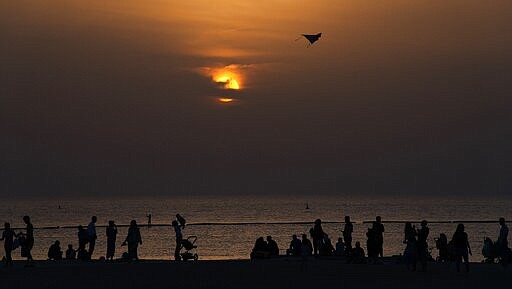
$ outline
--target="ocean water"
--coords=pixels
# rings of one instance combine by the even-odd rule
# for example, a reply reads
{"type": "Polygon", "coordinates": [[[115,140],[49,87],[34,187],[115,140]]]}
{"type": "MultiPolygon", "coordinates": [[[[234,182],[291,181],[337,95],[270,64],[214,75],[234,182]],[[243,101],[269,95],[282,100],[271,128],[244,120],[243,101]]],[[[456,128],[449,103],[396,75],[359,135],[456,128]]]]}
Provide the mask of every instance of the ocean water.
{"type": "MultiPolygon", "coordinates": [[[[93,199],[81,198],[55,199],[1,199],[0,222],[10,222],[13,227],[23,228],[22,215],[30,215],[35,228],[54,226],[68,226],[87,225],[92,215],[98,216],[98,226],[105,225],[110,220],[115,220],[118,225],[127,225],[133,218],[140,224],[147,224],[146,213],[152,213],[152,224],[170,224],[176,213],[182,214],[189,224],[184,230],[184,236],[196,235],[199,259],[247,259],[257,237],[271,235],[277,242],[283,255],[293,234],[307,233],[317,217],[328,222],[342,222],[345,215],[350,215],[355,224],[353,238],[365,246],[367,229],[370,225],[362,221],[373,221],[378,214],[385,221],[418,221],[425,219],[430,221],[429,247],[433,247],[433,257],[437,256],[434,238],[445,232],[450,239],[458,223],[434,223],[434,221],[455,221],[459,220],[476,221],[489,220],[497,223],[465,223],[473,252],[472,261],[482,261],[481,251],[484,237],[488,236],[495,240],[499,232],[498,218],[502,216],[508,220],[512,220],[512,202],[511,198],[491,199],[487,198],[405,197],[309,196],[278,197],[262,196],[180,196],[182,197],[101,198],[93,199]],[[310,209],[304,209],[307,203],[310,209]],[[312,222],[307,225],[300,222],[312,222]]],[[[150,259],[172,259],[174,243],[174,233],[171,227],[163,226],[141,227],[143,243],[139,248],[139,257],[150,259]]],[[[58,228],[54,229],[36,229],[33,256],[38,259],[45,259],[48,248],[56,240],[60,241],[64,251],[69,243],[76,248],[78,242],[75,228],[58,228]]],[[[403,223],[385,223],[384,254],[388,256],[403,253],[403,223]]],[[[94,258],[104,257],[106,250],[105,228],[97,227],[98,237],[94,258]]],[[[334,244],[341,233],[343,223],[327,223],[322,226],[334,244]]],[[[120,256],[127,248],[120,246],[126,235],[127,227],[119,227],[116,256],[120,256]]],[[[18,250],[13,254],[20,259],[18,250]]]]}

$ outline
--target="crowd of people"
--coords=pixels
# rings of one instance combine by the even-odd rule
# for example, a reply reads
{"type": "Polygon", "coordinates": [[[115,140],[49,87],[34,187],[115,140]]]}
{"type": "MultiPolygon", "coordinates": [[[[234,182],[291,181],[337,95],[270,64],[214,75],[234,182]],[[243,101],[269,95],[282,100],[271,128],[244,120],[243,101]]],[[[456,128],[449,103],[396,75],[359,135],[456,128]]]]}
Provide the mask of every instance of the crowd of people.
{"type": "MultiPolygon", "coordinates": [[[[315,220],[314,225],[309,231],[310,239],[303,233],[300,240],[296,234],[292,235],[292,239],[286,252],[287,256],[301,256],[304,260],[311,256],[334,256],[343,258],[349,263],[382,263],[384,238],[383,234],[385,230],[380,216],[378,216],[366,233],[367,238],[366,243],[367,255],[358,240],[352,248],[352,235],[354,228],[349,216],[346,215],[344,229],[335,246],[333,246],[328,235],[323,231],[321,219],[315,220]]],[[[409,222],[405,223],[403,242],[405,246],[401,261],[406,264],[408,270],[416,271],[418,262],[422,271],[426,271],[428,261],[434,261],[429,251],[428,238],[430,231],[427,220],[422,220],[419,229],[409,222]]],[[[469,257],[472,253],[467,234],[465,230],[464,224],[458,224],[451,240],[443,233],[436,239],[436,245],[439,255],[436,260],[440,262],[455,262],[457,271],[460,271],[460,266],[463,261],[467,272],[469,269],[469,257]]],[[[485,262],[494,263],[497,258],[504,266],[512,261],[512,252],[508,245],[508,228],[504,218],[499,218],[500,230],[499,236],[496,242],[487,237],[484,242],[484,246],[481,254],[486,258],[485,262]]],[[[251,254],[251,259],[260,258],[267,258],[279,255],[278,244],[268,235],[266,243],[262,236],[257,239],[251,254]]]]}
{"type": "MultiPolygon", "coordinates": [[[[348,263],[366,263],[365,252],[361,246],[360,242],[356,242],[354,247],[352,247],[352,242],[353,224],[350,220],[350,216],[346,216],[343,232],[343,237],[339,237],[334,247],[329,236],[323,229],[321,219],[316,219],[313,227],[309,230],[310,240],[307,234],[302,234],[300,240],[295,233],[292,237],[289,247],[286,251],[286,255],[291,256],[300,256],[306,260],[309,256],[336,256],[346,258],[348,263]]],[[[379,216],[368,231],[368,240],[367,244],[368,258],[371,262],[379,256],[383,257],[383,237],[384,227],[379,216]]],[[[251,258],[266,258],[279,255],[279,251],[277,243],[273,240],[271,236],[267,236],[267,242],[260,236],[256,241],[255,245],[251,253],[251,258]]]]}
{"type": "MultiPolygon", "coordinates": [[[[68,247],[64,254],[61,248],[59,239],[57,240],[49,247],[47,255],[49,260],[63,260],[61,259],[87,261],[92,259],[98,237],[96,229],[97,217],[92,215],[90,223],[84,228],[81,224],[77,228],[78,249],[75,249],[72,244],[68,244],[68,247]]],[[[29,216],[24,216],[22,220],[26,223],[26,228],[25,232],[16,233],[11,227],[10,223],[6,222],[4,228],[0,241],[4,241],[4,247],[5,255],[3,259],[5,263],[4,267],[10,267],[13,265],[12,252],[20,246],[21,256],[27,258],[26,268],[33,266],[33,259],[31,253],[34,243],[34,229],[29,216]]],[[[138,246],[142,244],[142,239],[140,231],[136,221],[131,220],[126,237],[120,246],[127,246],[127,252],[122,253],[122,259],[128,261],[138,261],[138,246]]],[[[114,221],[110,220],[107,225],[105,233],[106,237],[106,255],[99,259],[114,260],[116,251],[116,244],[118,229],[114,221]]],[[[181,230],[185,227],[186,221],[184,217],[176,213],[176,220],[172,220],[172,225],[175,231],[176,236],[175,259],[179,261],[183,238],[181,230]]],[[[151,224],[151,214],[148,214],[148,228],[151,224]]]]}
{"type": "MultiPolygon", "coordinates": [[[[310,256],[336,256],[344,259],[349,263],[382,263],[385,228],[379,215],[366,232],[366,253],[358,240],[352,247],[354,226],[349,216],[346,216],[342,233],[334,247],[329,236],[324,230],[320,219],[316,219],[308,234],[301,234],[301,238],[294,234],[285,255],[294,256],[299,256],[306,260],[310,256]]],[[[401,259],[410,271],[416,271],[418,262],[422,271],[426,271],[428,261],[433,261],[429,250],[428,239],[430,231],[427,220],[423,220],[418,229],[410,222],[405,222],[404,233],[404,251],[401,259]]],[[[77,259],[86,261],[92,259],[98,237],[96,229],[97,217],[93,215],[87,227],[77,226],[78,248],[74,248],[72,244],[68,244],[67,250],[63,253],[58,239],[48,248],[48,260],[77,259]]],[[[435,240],[435,246],[438,251],[437,262],[455,262],[457,271],[460,271],[460,264],[464,263],[466,271],[469,271],[469,257],[472,253],[464,224],[458,224],[455,232],[449,242],[446,234],[442,233],[435,240]]],[[[13,266],[12,251],[20,246],[21,256],[27,259],[25,266],[34,266],[31,251],[34,245],[34,229],[29,216],[24,216],[23,220],[26,226],[25,231],[17,233],[12,229],[10,223],[5,223],[1,239],[4,243],[5,258],[5,267],[13,266]]],[[[494,243],[489,237],[485,238],[482,254],[485,258],[485,262],[493,263],[497,261],[506,264],[512,261],[512,254],[508,244],[508,228],[504,218],[499,218],[500,230],[498,239],[494,243]]],[[[138,261],[138,248],[142,243],[141,233],[136,221],[131,220],[127,234],[121,246],[127,246],[127,251],[122,253],[122,259],[129,261],[138,261]]],[[[280,250],[278,244],[271,236],[257,238],[250,259],[275,257],[280,255],[280,250]]],[[[183,239],[182,231],[185,227],[187,221],[180,214],[176,214],[176,219],[171,222],[175,235],[175,245],[174,256],[175,260],[181,260],[183,256],[180,252],[186,242],[188,247],[194,247],[183,239]]],[[[118,229],[114,221],[110,220],[105,230],[106,240],[106,256],[101,258],[108,260],[115,260],[118,229]]],[[[148,214],[148,228],[151,224],[151,214],[148,214]]]]}
{"type": "Polygon", "coordinates": [[[4,248],[5,254],[4,258],[5,262],[5,268],[13,265],[12,255],[12,251],[19,247],[21,252],[21,256],[27,258],[26,267],[33,267],[33,259],[31,253],[31,251],[34,245],[34,228],[32,224],[29,216],[24,216],[23,221],[26,226],[25,232],[15,233],[7,221],[4,225],[4,230],[2,234],[2,238],[0,240],[4,240],[4,248]]]}

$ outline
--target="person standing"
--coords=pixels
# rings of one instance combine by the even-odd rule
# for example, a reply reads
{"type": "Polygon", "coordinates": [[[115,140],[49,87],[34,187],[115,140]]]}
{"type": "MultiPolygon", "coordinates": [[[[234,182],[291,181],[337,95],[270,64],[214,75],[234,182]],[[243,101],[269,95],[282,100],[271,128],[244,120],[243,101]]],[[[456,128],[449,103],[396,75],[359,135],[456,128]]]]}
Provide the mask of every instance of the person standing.
{"type": "Polygon", "coordinates": [[[376,225],[375,221],[370,229],[369,227],[368,230],[366,234],[367,236],[367,251],[368,259],[369,263],[377,263],[377,259],[379,254],[379,247],[377,234],[377,230],[375,229],[376,225]]]}
{"type": "Polygon", "coordinates": [[[346,252],[350,252],[352,249],[352,238],[353,228],[353,224],[351,221],[350,216],[345,216],[345,223],[343,233],[343,238],[345,242],[345,244],[346,252]]]}
{"type": "Polygon", "coordinates": [[[107,248],[106,259],[109,260],[113,260],[115,253],[116,238],[118,231],[114,221],[110,220],[108,225],[106,229],[107,241],[107,248]]]}
{"type": "Polygon", "coordinates": [[[135,220],[132,220],[129,227],[127,236],[125,240],[122,244],[122,246],[128,245],[128,257],[130,262],[134,260],[138,260],[138,246],[142,244],[142,240],[141,236],[140,231],[135,220]]]}
{"type": "Polygon", "coordinates": [[[421,223],[421,227],[417,232],[418,240],[417,244],[418,254],[418,258],[420,263],[422,267],[422,271],[426,271],[428,258],[428,244],[427,240],[429,233],[429,229],[427,226],[428,222],[424,219],[421,223]]]}
{"type": "Polygon", "coordinates": [[[381,220],[381,217],[377,215],[376,220],[374,223],[374,231],[376,239],[376,248],[378,251],[378,256],[383,257],[383,234],[385,230],[381,220]]]}
{"type": "Polygon", "coordinates": [[[404,230],[404,239],[403,243],[407,245],[404,251],[404,257],[406,265],[408,270],[416,271],[416,267],[418,251],[417,232],[410,222],[406,222],[404,230]]]}
{"type": "Polygon", "coordinates": [[[150,228],[152,224],[152,214],[150,213],[146,215],[147,219],[147,223],[149,229],[150,228]]]}
{"type": "Polygon", "coordinates": [[[78,229],[77,233],[78,241],[78,245],[77,256],[79,260],[84,261],[85,261],[89,259],[88,253],[86,249],[86,245],[88,242],[87,230],[81,225],[80,225],[76,228],[78,229]]]}
{"type": "Polygon", "coordinates": [[[465,229],[463,224],[458,224],[458,225],[452,239],[454,249],[457,272],[460,272],[460,267],[461,259],[463,259],[466,267],[466,272],[469,272],[469,258],[468,254],[472,255],[471,249],[469,243],[467,233],[463,230],[465,229]]]}
{"type": "Polygon", "coordinates": [[[321,223],[321,219],[316,219],[314,223],[314,227],[310,229],[310,233],[313,240],[313,254],[314,256],[318,256],[319,250],[323,242],[324,236],[324,232],[321,223]]]}
{"type": "Polygon", "coordinates": [[[87,233],[89,244],[89,250],[88,254],[90,259],[92,259],[92,257],[95,247],[95,242],[97,238],[96,230],[96,226],[95,225],[97,221],[97,217],[96,216],[92,216],[91,218],[91,222],[88,224],[87,229],[87,233]]]}
{"type": "Polygon", "coordinates": [[[30,217],[26,215],[26,216],[23,217],[23,220],[26,225],[25,241],[23,242],[22,251],[24,251],[22,255],[23,255],[27,258],[27,262],[25,266],[26,267],[32,267],[33,265],[33,258],[31,254],[31,251],[34,245],[34,228],[31,222],[30,217]]]}
{"type": "Polygon", "coordinates": [[[504,218],[503,217],[499,219],[500,229],[500,231],[498,239],[496,243],[497,251],[497,256],[501,258],[502,261],[505,261],[508,247],[508,236],[509,230],[508,226],[507,226],[504,218]]]}
{"type": "Polygon", "coordinates": [[[174,256],[175,260],[180,261],[181,259],[180,253],[183,236],[180,225],[179,225],[178,221],[174,220],[172,222],[172,227],[174,228],[175,234],[175,240],[176,242],[174,256]]]}
{"type": "Polygon", "coordinates": [[[13,249],[15,232],[11,229],[10,223],[6,222],[4,225],[4,230],[2,234],[2,238],[0,240],[4,240],[5,260],[5,267],[8,267],[13,265],[12,256],[11,254],[13,249]]]}

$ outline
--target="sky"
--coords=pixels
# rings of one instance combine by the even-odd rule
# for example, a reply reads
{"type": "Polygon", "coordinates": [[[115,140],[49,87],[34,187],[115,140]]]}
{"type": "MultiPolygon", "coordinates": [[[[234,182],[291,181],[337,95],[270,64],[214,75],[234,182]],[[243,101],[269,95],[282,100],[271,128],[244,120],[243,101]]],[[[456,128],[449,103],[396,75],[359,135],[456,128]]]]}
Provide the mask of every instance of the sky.
{"type": "Polygon", "coordinates": [[[512,117],[510,113],[512,89],[512,1],[438,0],[334,0],[186,1],[164,0],[19,0],[0,2],[0,196],[203,194],[343,194],[486,195],[512,195],[512,117]],[[311,47],[299,35],[321,33],[323,37],[311,47]]]}

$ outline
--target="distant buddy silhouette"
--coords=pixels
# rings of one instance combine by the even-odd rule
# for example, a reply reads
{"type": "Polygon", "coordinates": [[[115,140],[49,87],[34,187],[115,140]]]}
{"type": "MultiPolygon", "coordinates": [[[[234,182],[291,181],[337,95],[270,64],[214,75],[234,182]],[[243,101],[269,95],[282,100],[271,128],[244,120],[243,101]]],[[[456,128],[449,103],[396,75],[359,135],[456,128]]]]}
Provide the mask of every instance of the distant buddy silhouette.
{"type": "Polygon", "coordinates": [[[319,33],[315,34],[301,34],[301,36],[294,41],[296,41],[302,38],[303,37],[307,40],[309,41],[308,47],[310,46],[320,39],[322,35],[322,33],[319,33]]]}

